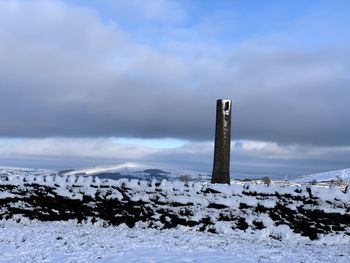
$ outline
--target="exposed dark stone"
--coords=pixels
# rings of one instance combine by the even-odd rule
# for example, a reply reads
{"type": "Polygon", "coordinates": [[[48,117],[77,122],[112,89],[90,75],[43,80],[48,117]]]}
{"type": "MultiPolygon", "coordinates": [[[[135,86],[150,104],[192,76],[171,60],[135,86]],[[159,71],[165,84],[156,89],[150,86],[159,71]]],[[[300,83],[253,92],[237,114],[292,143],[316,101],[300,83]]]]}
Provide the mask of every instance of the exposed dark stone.
{"type": "Polygon", "coordinates": [[[243,230],[244,230],[248,229],[249,225],[247,223],[244,218],[239,218],[237,223],[236,225],[238,229],[243,230]]]}
{"type": "Polygon", "coordinates": [[[258,221],[253,221],[253,225],[258,229],[262,229],[265,228],[264,224],[262,222],[258,221]]]}
{"type": "Polygon", "coordinates": [[[219,209],[227,208],[228,206],[222,204],[210,203],[208,206],[208,208],[212,208],[219,209]]]}
{"type": "Polygon", "coordinates": [[[205,193],[221,193],[221,192],[216,190],[209,187],[207,188],[202,192],[205,193]]]}

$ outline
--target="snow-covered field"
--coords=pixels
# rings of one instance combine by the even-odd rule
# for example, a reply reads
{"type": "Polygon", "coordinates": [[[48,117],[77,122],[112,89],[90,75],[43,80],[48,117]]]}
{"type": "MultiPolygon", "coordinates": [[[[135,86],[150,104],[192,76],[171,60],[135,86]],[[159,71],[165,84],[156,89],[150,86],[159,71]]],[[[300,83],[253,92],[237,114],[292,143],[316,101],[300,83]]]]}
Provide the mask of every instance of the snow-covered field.
{"type": "Polygon", "coordinates": [[[349,244],[340,242],[316,241],[311,241],[305,238],[294,236],[286,237],[282,241],[266,238],[263,234],[259,236],[238,232],[232,235],[203,233],[182,229],[165,230],[145,229],[137,227],[130,229],[124,225],[116,227],[105,227],[86,224],[80,225],[75,222],[40,222],[23,219],[19,224],[13,220],[5,221],[0,221],[0,262],[350,262],[350,255],[349,244]]]}

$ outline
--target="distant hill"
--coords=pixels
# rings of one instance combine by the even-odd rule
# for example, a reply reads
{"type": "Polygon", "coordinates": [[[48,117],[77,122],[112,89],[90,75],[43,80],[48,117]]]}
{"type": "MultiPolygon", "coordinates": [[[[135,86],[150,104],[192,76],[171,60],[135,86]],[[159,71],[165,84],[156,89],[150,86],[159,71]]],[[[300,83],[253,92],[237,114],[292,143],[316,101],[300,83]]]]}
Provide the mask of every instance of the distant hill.
{"type": "Polygon", "coordinates": [[[195,171],[170,169],[156,166],[145,165],[137,163],[125,163],[123,164],[108,166],[98,166],[81,169],[73,169],[57,171],[57,170],[40,169],[9,167],[0,167],[0,176],[13,175],[54,175],[77,176],[75,175],[97,177],[101,179],[119,179],[123,178],[145,180],[150,181],[154,179],[159,180],[165,179],[170,181],[175,180],[210,181],[211,175],[195,171]]]}
{"type": "MultiPolygon", "coordinates": [[[[178,180],[205,181],[210,182],[211,178],[210,174],[203,173],[196,171],[173,169],[162,167],[129,162],[127,163],[109,166],[98,166],[81,169],[73,169],[57,171],[58,170],[41,169],[6,167],[0,167],[0,176],[3,175],[61,175],[72,176],[76,175],[97,177],[101,179],[122,179],[120,178],[134,179],[150,181],[154,179],[159,180],[165,179],[169,181],[178,180]]],[[[350,182],[350,169],[345,169],[343,170],[332,171],[301,176],[295,179],[291,180],[291,182],[300,183],[307,183],[315,181],[320,182],[329,182],[333,180],[335,181],[340,179],[346,182],[350,182]]]]}
{"type": "Polygon", "coordinates": [[[194,171],[182,170],[171,169],[160,167],[147,165],[136,163],[125,163],[121,164],[112,166],[98,166],[89,168],[60,172],[59,173],[63,175],[79,175],[97,177],[101,179],[119,179],[123,178],[132,179],[147,180],[149,181],[155,179],[160,180],[164,179],[169,180],[175,180],[180,179],[184,180],[203,181],[210,180],[210,175],[194,171]]]}
{"type": "Polygon", "coordinates": [[[3,175],[45,175],[53,175],[57,174],[57,171],[53,170],[45,169],[25,168],[9,167],[0,167],[0,176],[3,175]]]}
{"type": "Polygon", "coordinates": [[[350,182],[350,169],[345,169],[341,170],[331,171],[327,172],[319,173],[308,175],[301,176],[291,181],[302,183],[310,182],[314,181],[321,182],[326,182],[340,179],[344,181],[350,182]]]}

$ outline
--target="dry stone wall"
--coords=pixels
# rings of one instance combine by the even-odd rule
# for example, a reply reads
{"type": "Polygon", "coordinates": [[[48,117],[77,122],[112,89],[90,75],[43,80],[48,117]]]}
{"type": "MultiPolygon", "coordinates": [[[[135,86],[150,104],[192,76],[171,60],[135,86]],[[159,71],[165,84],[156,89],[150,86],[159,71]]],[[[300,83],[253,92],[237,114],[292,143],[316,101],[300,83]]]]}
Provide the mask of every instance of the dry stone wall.
{"type": "Polygon", "coordinates": [[[321,235],[337,234],[350,235],[350,193],[336,188],[277,186],[265,186],[249,184],[243,185],[221,185],[202,183],[158,181],[149,182],[134,180],[102,180],[95,178],[80,176],[18,176],[12,175],[0,177],[0,218],[5,219],[20,215],[32,219],[36,219],[44,221],[76,219],[80,222],[102,220],[112,225],[124,223],[131,227],[137,223],[147,227],[163,229],[176,227],[181,225],[201,231],[209,231],[214,233],[241,230],[253,232],[266,229],[283,228],[311,239],[316,239],[321,235]]]}

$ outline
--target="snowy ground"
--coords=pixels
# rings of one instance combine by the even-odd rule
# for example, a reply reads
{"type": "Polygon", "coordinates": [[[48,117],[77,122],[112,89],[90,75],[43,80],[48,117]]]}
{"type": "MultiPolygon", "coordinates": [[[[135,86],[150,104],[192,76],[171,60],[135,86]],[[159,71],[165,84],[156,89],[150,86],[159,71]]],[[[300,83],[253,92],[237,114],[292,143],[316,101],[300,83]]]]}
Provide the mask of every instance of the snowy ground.
{"type": "MultiPolygon", "coordinates": [[[[0,221],[0,262],[117,262],[289,262],[350,262],[349,238],[341,236],[332,236],[315,241],[287,232],[282,232],[281,240],[277,240],[268,236],[272,233],[267,233],[262,230],[253,235],[238,230],[227,234],[214,234],[192,231],[184,228],[180,229],[164,230],[144,229],[140,227],[130,229],[124,225],[116,227],[104,227],[97,225],[86,224],[80,225],[73,221],[69,222],[40,222],[23,219],[20,223],[10,220],[0,221]]],[[[51,175],[57,172],[48,170],[1,168],[0,175],[51,175]]],[[[315,176],[311,178],[321,182],[339,177],[344,180],[348,178],[349,172],[344,170],[315,176]]],[[[311,180],[294,181],[296,182],[275,181],[271,184],[282,185],[298,185],[311,180]]],[[[246,183],[237,180],[236,184],[242,184],[246,183]]],[[[256,185],[263,182],[255,181],[256,185]]],[[[274,237],[279,238],[279,233],[274,237]]],[[[328,182],[325,186],[329,186],[328,182]]]]}
{"type": "Polygon", "coordinates": [[[187,229],[165,230],[142,229],[138,228],[130,229],[125,226],[113,227],[104,227],[89,224],[81,225],[71,222],[43,222],[31,221],[24,219],[20,224],[12,220],[6,221],[0,221],[0,262],[332,262],[350,262],[350,255],[349,244],[340,242],[312,241],[294,235],[281,241],[265,238],[264,234],[260,236],[238,233],[234,235],[219,235],[207,233],[201,233],[185,230],[187,229]]]}

